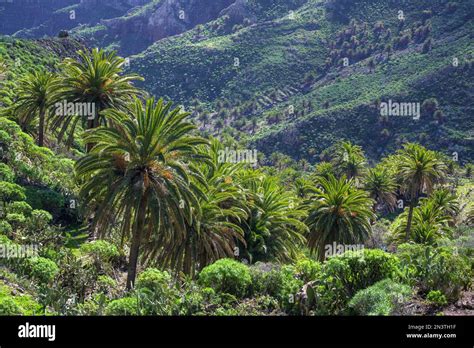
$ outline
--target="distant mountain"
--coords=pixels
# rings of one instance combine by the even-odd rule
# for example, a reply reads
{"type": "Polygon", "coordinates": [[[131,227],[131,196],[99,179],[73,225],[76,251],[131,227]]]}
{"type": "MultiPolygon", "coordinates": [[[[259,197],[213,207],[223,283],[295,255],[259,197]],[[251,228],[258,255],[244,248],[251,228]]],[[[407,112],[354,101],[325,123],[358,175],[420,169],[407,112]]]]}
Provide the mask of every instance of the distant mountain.
{"type": "Polygon", "coordinates": [[[474,12],[472,2],[457,0],[145,0],[123,0],[107,1],[91,0],[43,1],[40,6],[36,2],[16,0],[0,12],[1,33],[26,38],[38,38],[45,35],[56,36],[62,30],[68,30],[71,36],[80,38],[88,45],[115,49],[130,59],[130,69],[143,75],[146,79],[142,86],[154,95],[167,97],[189,109],[202,132],[217,133],[225,132],[255,144],[267,154],[277,151],[314,162],[319,160],[322,150],[343,137],[364,146],[371,158],[378,158],[407,141],[416,141],[447,154],[457,153],[461,162],[474,158],[473,110],[474,12]],[[381,115],[380,106],[383,102],[410,103],[420,107],[420,117],[381,115]],[[435,107],[430,107],[430,98],[436,98],[435,107]]]}

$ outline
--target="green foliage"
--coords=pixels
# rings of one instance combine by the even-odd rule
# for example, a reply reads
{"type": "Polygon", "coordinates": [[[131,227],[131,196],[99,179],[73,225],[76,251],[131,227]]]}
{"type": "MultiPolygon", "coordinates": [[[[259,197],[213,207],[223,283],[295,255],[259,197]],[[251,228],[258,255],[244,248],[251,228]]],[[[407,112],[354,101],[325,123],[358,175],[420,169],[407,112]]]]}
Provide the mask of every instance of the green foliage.
{"type": "Polygon", "coordinates": [[[9,166],[8,166],[4,163],[0,163],[0,181],[9,182],[13,182],[15,178],[15,175],[9,166]]]}
{"type": "Polygon", "coordinates": [[[98,240],[82,244],[80,248],[81,253],[89,255],[98,260],[105,263],[109,263],[113,261],[118,258],[120,254],[116,246],[113,244],[104,240],[98,240]]]}
{"type": "Polygon", "coordinates": [[[456,247],[436,247],[413,244],[401,244],[398,249],[398,255],[401,261],[402,269],[406,279],[409,283],[417,286],[422,293],[427,293],[432,290],[438,290],[442,292],[449,301],[453,301],[458,300],[461,290],[467,288],[472,282],[473,271],[468,259],[464,256],[459,254],[456,247]]]}
{"type": "Polygon", "coordinates": [[[358,291],[354,297],[349,302],[348,306],[353,313],[357,315],[391,315],[396,310],[398,306],[404,303],[411,296],[412,292],[411,288],[409,286],[397,283],[389,279],[385,279],[376,283],[368,288],[358,291]]]}
{"type": "Polygon", "coordinates": [[[167,272],[163,272],[157,269],[153,268],[149,268],[144,271],[140,273],[137,279],[136,286],[137,289],[141,289],[146,288],[152,290],[158,289],[162,289],[166,287],[170,284],[171,280],[171,276],[167,272]]]}
{"type": "Polygon", "coordinates": [[[316,280],[317,278],[321,276],[322,264],[314,260],[307,258],[302,258],[297,261],[295,265],[295,270],[298,275],[298,278],[302,280],[305,283],[316,280]]]}
{"type": "Polygon", "coordinates": [[[0,234],[7,235],[11,235],[12,231],[12,226],[6,221],[0,221],[0,234]]]}
{"type": "Polygon", "coordinates": [[[399,261],[396,256],[390,254],[378,249],[366,249],[356,252],[352,251],[330,258],[323,266],[321,279],[316,282],[316,289],[318,298],[316,312],[324,314],[338,314],[347,310],[347,303],[358,291],[366,288],[381,280],[388,278],[395,279],[398,277],[399,269],[399,261]]]}
{"type": "Polygon", "coordinates": [[[448,302],[445,295],[440,291],[438,290],[432,290],[427,294],[426,298],[430,303],[440,307],[447,305],[448,302]]]}
{"type": "Polygon", "coordinates": [[[57,265],[54,261],[41,257],[34,257],[32,258],[27,258],[24,263],[22,267],[24,273],[28,276],[33,278],[39,282],[45,284],[50,283],[59,272],[59,269],[57,265]]]}
{"type": "Polygon", "coordinates": [[[13,298],[5,296],[1,296],[3,297],[0,297],[0,316],[9,316],[20,315],[22,314],[22,310],[20,306],[15,302],[13,298]]]}
{"type": "Polygon", "coordinates": [[[198,281],[201,286],[213,288],[217,293],[228,293],[240,298],[248,294],[249,287],[252,281],[249,269],[247,266],[232,259],[222,259],[215,262],[215,263],[204,268],[199,275],[198,281]]]}
{"type": "Polygon", "coordinates": [[[308,240],[309,248],[317,254],[319,260],[323,260],[325,256],[324,251],[326,245],[332,245],[334,242],[344,244],[350,244],[362,243],[371,235],[371,220],[376,220],[372,210],[373,202],[365,192],[356,188],[353,180],[347,181],[345,177],[338,179],[331,176],[329,179],[321,178],[319,180],[321,188],[310,200],[308,204],[309,214],[306,220],[310,233],[308,240]]]}
{"type": "Polygon", "coordinates": [[[138,302],[137,298],[133,297],[125,297],[120,299],[114,300],[107,304],[105,310],[105,314],[109,316],[130,316],[139,314],[138,306],[138,302]]]}

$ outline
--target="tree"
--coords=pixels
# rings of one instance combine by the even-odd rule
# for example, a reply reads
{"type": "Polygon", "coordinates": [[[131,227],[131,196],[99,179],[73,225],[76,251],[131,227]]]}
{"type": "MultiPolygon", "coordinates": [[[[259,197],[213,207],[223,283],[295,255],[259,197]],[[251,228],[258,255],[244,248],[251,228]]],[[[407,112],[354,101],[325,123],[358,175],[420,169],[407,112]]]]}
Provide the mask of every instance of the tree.
{"type": "Polygon", "coordinates": [[[202,190],[194,182],[206,184],[195,163],[207,161],[209,156],[199,151],[199,146],[207,142],[203,139],[189,134],[195,127],[184,119],[189,115],[178,108],[171,110],[171,103],[165,104],[161,99],[155,104],[154,98],[147,100],[145,108],[137,98],[134,104],[127,107],[129,112],[107,109],[104,114],[111,124],[86,131],[84,138],[87,144],[94,143],[91,151],[77,162],[76,169],[78,177],[81,181],[80,196],[85,206],[94,211],[93,227],[100,227],[102,235],[108,233],[110,224],[114,219],[120,222],[122,241],[127,238],[131,239],[127,284],[129,290],[134,283],[140,248],[143,242],[170,240],[192,222],[193,210],[200,210],[199,197],[204,197],[202,190]]]}
{"type": "Polygon", "coordinates": [[[370,197],[375,201],[374,208],[375,211],[376,204],[384,205],[389,211],[393,211],[396,206],[397,202],[395,193],[397,188],[395,178],[391,175],[387,169],[379,166],[368,170],[367,174],[364,178],[364,189],[368,192],[370,197]]]}
{"type": "Polygon", "coordinates": [[[332,157],[332,162],[336,172],[338,176],[345,176],[349,179],[362,175],[365,169],[366,161],[362,148],[347,141],[341,141],[335,145],[334,150],[334,154],[332,157]]]}
{"type": "MultiPolygon", "coordinates": [[[[78,52],[80,59],[79,61],[69,58],[65,59],[62,65],[62,75],[61,92],[58,96],[58,100],[73,103],[87,103],[94,106],[94,115],[89,119],[82,118],[84,129],[90,129],[106,124],[107,118],[101,115],[101,111],[110,108],[124,110],[129,103],[133,101],[133,95],[143,94],[132,85],[134,80],[144,80],[140,76],[133,74],[122,74],[125,59],[117,56],[115,52],[107,52],[94,48],[90,54],[83,51],[78,52]]],[[[53,119],[52,126],[59,129],[59,141],[63,138],[65,132],[69,129],[69,142],[71,142],[77,125],[80,118],[75,115],[58,115],[53,119]]],[[[93,144],[89,144],[88,150],[89,152],[93,144]]]]}
{"type": "Polygon", "coordinates": [[[240,225],[245,232],[246,250],[250,262],[277,260],[282,262],[291,260],[295,258],[299,248],[305,241],[304,234],[308,229],[302,221],[306,213],[301,208],[297,198],[293,193],[280,186],[275,178],[267,176],[257,171],[240,171],[238,179],[242,186],[246,195],[247,217],[240,225]]]}
{"type": "Polygon", "coordinates": [[[439,239],[444,236],[449,235],[450,231],[448,224],[451,219],[441,207],[437,205],[436,199],[425,199],[419,206],[414,208],[411,218],[410,216],[410,212],[405,210],[397,219],[395,223],[394,236],[394,240],[399,243],[410,240],[410,241],[421,244],[436,245],[439,239]],[[410,233],[408,240],[406,236],[407,225],[409,221],[412,225],[410,233]]]}
{"type": "Polygon", "coordinates": [[[205,195],[198,197],[200,210],[194,209],[192,222],[186,222],[186,228],[180,233],[170,239],[162,238],[158,241],[151,241],[144,247],[146,259],[152,262],[156,262],[163,268],[171,268],[178,272],[184,272],[192,277],[204,267],[222,258],[234,258],[238,242],[245,246],[245,242],[242,229],[238,224],[247,217],[243,202],[245,198],[241,189],[234,181],[236,173],[242,166],[241,164],[223,163],[218,162],[218,151],[224,147],[217,139],[212,139],[210,155],[212,163],[203,163],[200,168],[206,180],[206,185],[196,182],[205,195]]]}
{"type": "Polygon", "coordinates": [[[43,146],[44,142],[45,124],[48,111],[52,108],[55,100],[55,94],[59,86],[59,79],[52,73],[39,70],[28,74],[20,81],[19,85],[18,98],[16,102],[13,106],[13,111],[17,116],[21,127],[24,131],[37,115],[39,118],[38,135],[37,142],[38,146],[43,146]]]}
{"type": "Polygon", "coordinates": [[[446,174],[447,168],[445,164],[435,152],[428,150],[421,145],[413,144],[406,144],[403,149],[399,151],[397,162],[397,176],[400,183],[402,191],[410,203],[406,229],[406,240],[409,239],[413,213],[413,210],[416,205],[419,198],[422,193],[430,194],[435,184],[443,181],[446,174]]]}
{"type": "Polygon", "coordinates": [[[309,214],[305,222],[309,228],[308,245],[311,251],[315,253],[321,261],[324,260],[324,252],[325,246],[334,243],[351,244],[364,242],[368,238],[371,233],[371,220],[375,220],[375,216],[372,210],[373,200],[369,198],[366,192],[355,188],[353,180],[348,180],[344,177],[338,179],[332,176],[329,179],[321,178],[320,183],[321,188],[320,192],[314,195],[308,204],[308,208],[309,214]]]}

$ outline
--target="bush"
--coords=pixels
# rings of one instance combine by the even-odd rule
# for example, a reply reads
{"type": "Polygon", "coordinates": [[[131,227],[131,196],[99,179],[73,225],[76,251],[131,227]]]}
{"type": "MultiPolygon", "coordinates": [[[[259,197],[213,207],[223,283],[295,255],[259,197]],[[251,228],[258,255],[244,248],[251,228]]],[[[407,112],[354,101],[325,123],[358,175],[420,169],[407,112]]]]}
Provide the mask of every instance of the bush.
{"type": "Polygon", "coordinates": [[[11,235],[12,231],[12,228],[10,224],[6,221],[2,221],[4,220],[0,221],[0,235],[11,235]]]}
{"type": "Polygon", "coordinates": [[[311,259],[301,259],[295,264],[295,268],[299,278],[305,283],[315,280],[320,277],[322,268],[321,263],[311,259]]]}
{"type": "Polygon", "coordinates": [[[6,316],[23,315],[22,310],[20,306],[14,301],[12,297],[6,296],[2,296],[4,297],[0,297],[0,316],[6,316]]]}
{"type": "Polygon", "coordinates": [[[59,269],[55,262],[51,260],[41,257],[35,257],[31,258],[27,258],[22,264],[22,269],[24,273],[28,276],[33,278],[37,280],[41,283],[47,283],[51,282],[59,271],[59,269]]]}
{"type": "Polygon", "coordinates": [[[26,216],[30,216],[30,215],[32,211],[32,207],[27,203],[23,201],[16,201],[18,202],[13,202],[8,205],[6,211],[10,214],[20,214],[26,216]]]}
{"type": "MultiPolygon", "coordinates": [[[[296,297],[304,283],[300,278],[301,274],[299,274],[295,267],[288,265],[280,267],[275,265],[262,263],[257,263],[256,265],[252,266],[250,271],[252,280],[251,290],[252,296],[257,296],[268,295],[279,300],[281,307],[291,312],[295,309],[296,297]]],[[[299,265],[301,272],[303,272],[304,266],[308,266],[307,262],[299,265]]],[[[310,275],[312,273],[307,269],[305,270],[309,272],[310,275]]]]}
{"type": "Polygon", "coordinates": [[[147,288],[151,290],[162,289],[169,286],[171,281],[171,276],[167,272],[163,272],[157,269],[153,268],[149,268],[144,271],[138,276],[136,284],[136,288],[139,289],[147,288]]]}
{"type": "Polygon", "coordinates": [[[198,281],[201,286],[213,288],[217,293],[228,293],[241,298],[247,294],[252,280],[248,266],[231,259],[222,259],[206,267],[200,272],[198,281]]]}
{"type": "Polygon", "coordinates": [[[2,163],[0,163],[0,181],[10,182],[10,183],[14,181],[15,177],[15,176],[12,170],[6,164],[2,163]]]}
{"type": "Polygon", "coordinates": [[[393,313],[399,305],[403,303],[411,296],[412,292],[411,288],[409,286],[397,283],[389,279],[385,279],[365,289],[359,291],[350,301],[348,305],[353,314],[360,315],[389,315],[393,313]]]}
{"type": "Polygon", "coordinates": [[[442,292],[438,290],[433,290],[429,292],[426,298],[430,303],[440,307],[447,305],[447,303],[448,303],[446,298],[442,292]]]}
{"type": "Polygon", "coordinates": [[[94,241],[82,244],[80,248],[81,253],[89,255],[100,261],[105,263],[109,263],[115,260],[120,255],[118,250],[116,246],[106,241],[101,240],[94,241]]]}
{"type": "Polygon", "coordinates": [[[175,315],[179,313],[180,295],[172,280],[171,276],[167,273],[154,268],[149,268],[140,274],[136,283],[136,294],[138,302],[138,309],[140,314],[145,315],[175,315]]]}
{"type": "Polygon", "coordinates": [[[138,303],[137,298],[131,297],[126,297],[112,301],[105,307],[105,314],[109,316],[124,316],[137,315],[139,314],[138,309],[138,303]]]}
{"type": "Polygon", "coordinates": [[[106,275],[102,275],[98,276],[96,285],[99,292],[105,293],[109,293],[111,289],[113,289],[117,285],[115,280],[112,278],[106,275]]]}
{"type": "Polygon", "coordinates": [[[350,251],[338,256],[332,257],[323,265],[321,279],[315,282],[315,287],[317,294],[317,306],[316,311],[320,314],[325,314],[336,315],[347,310],[347,303],[358,291],[366,288],[386,278],[397,278],[399,274],[399,261],[397,257],[381,250],[375,249],[365,249],[361,251],[350,251]]]}
{"type": "Polygon", "coordinates": [[[454,301],[458,299],[462,290],[469,287],[472,282],[473,272],[468,259],[464,256],[459,254],[455,247],[435,247],[416,244],[403,244],[398,247],[398,252],[402,265],[403,272],[406,282],[412,285],[417,286],[422,294],[425,294],[432,290],[439,290],[445,295],[448,301],[454,301]]]}

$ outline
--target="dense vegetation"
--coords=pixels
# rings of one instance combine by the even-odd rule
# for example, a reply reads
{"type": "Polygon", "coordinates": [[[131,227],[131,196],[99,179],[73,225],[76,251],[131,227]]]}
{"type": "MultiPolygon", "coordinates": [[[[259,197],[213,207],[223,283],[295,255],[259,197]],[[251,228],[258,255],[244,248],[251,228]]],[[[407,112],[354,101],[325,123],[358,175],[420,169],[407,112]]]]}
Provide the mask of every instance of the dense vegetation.
{"type": "MultiPolygon", "coordinates": [[[[436,49],[426,43],[430,36],[442,33],[429,20],[434,13],[419,13],[420,23],[377,23],[387,8],[378,1],[356,1],[370,7],[361,13],[347,1],[256,1],[250,1],[260,25],[228,28],[223,18],[156,44],[187,60],[195,86],[172,85],[172,79],[182,78],[179,65],[170,70],[166,57],[160,60],[160,73],[149,89],[141,89],[143,77],[129,72],[127,60],[110,51],[84,48],[81,42],[67,38],[30,41],[7,38],[0,42],[0,252],[4,255],[33,246],[33,256],[0,258],[0,315],[372,315],[439,314],[468,310],[457,304],[472,293],[474,273],[474,185],[469,142],[457,142],[455,147],[427,146],[402,139],[374,153],[378,141],[367,150],[363,145],[371,140],[341,127],[337,138],[314,133],[301,145],[273,142],[273,149],[255,162],[221,158],[230,149],[246,150],[252,143],[235,132],[222,132],[215,123],[203,128],[204,107],[218,107],[220,112],[246,116],[259,108],[245,95],[264,90],[270,76],[286,86],[288,74],[302,72],[299,60],[284,68],[276,61],[286,74],[266,69],[262,48],[272,45],[251,31],[256,30],[298,33],[295,25],[335,38],[328,46],[316,39],[315,60],[304,63],[317,65],[322,76],[306,76],[308,86],[335,73],[333,83],[314,88],[301,99],[305,112],[294,116],[304,122],[319,118],[333,119],[334,128],[349,108],[357,114],[373,109],[374,90],[387,71],[377,69],[376,61],[366,61],[370,71],[355,70],[343,80],[339,60],[348,56],[359,63],[376,54],[391,54],[421,43],[423,52],[402,54],[386,63],[399,70],[383,93],[411,93],[419,82],[403,77],[425,63],[424,53],[433,56],[421,79],[442,66],[440,55],[453,47],[464,55],[472,50],[463,34],[436,49]],[[243,89],[238,79],[227,92],[198,84],[215,81],[200,70],[203,66],[192,63],[202,48],[224,50],[233,62],[233,49],[261,59],[266,76],[243,89]],[[190,40],[196,29],[213,38],[196,43],[183,55],[178,40],[190,40]],[[90,106],[90,114],[58,112],[58,104],[90,106]],[[298,18],[320,18],[323,22],[287,22],[281,15],[293,9],[298,18]],[[192,111],[168,101],[170,96],[180,103],[194,98],[192,111]],[[362,95],[347,98],[345,90],[362,95]],[[237,101],[217,96],[236,95],[237,101]],[[327,102],[325,115],[318,109],[327,102]],[[244,42],[256,51],[238,46],[244,42]],[[163,98],[150,97],[160,91],[163,98]],[[194,88],[199,95],[187,95],[194,88]]],[[[440,109],[451,96],[440,83],[412,98],[424,100],[422,109],[442,125],[445,113],[460,113],[449,122],[460,131],[469,130],[470,122],[459,123],[470,111],[469,105],[440,109]]],[[[439,79],[465,88],[459,76],[473,72],[469,63],[439,79]]],[[[435,1],[433,12],[460,11],[458,2],[435,1]]],[[[435,23],[449,27],[467,23],[466,31],[472,23],[455,17],[447,22],[437,18],[435,23]]],[[[214,73],[224,82],[230,75],[216,57],[214,73]]],[[[408,14],[430,6],[428,2],[420,1],[406,7],[408,14]]],[[[147,52],[139,65],[138,72],[153,66],[147,52]]],[[[304,124],[304,132],[318,132],[318,128],[304,124]]],[[[271,118],[273,106],[260,113],[271,118]]],[[[386,128],[392,118],[379,121],[386,128]]],[[[462,95],[455,102],[467,102],[462,95]]],[[[179,62],[172,54],[168,60],[179,62]]]]}

